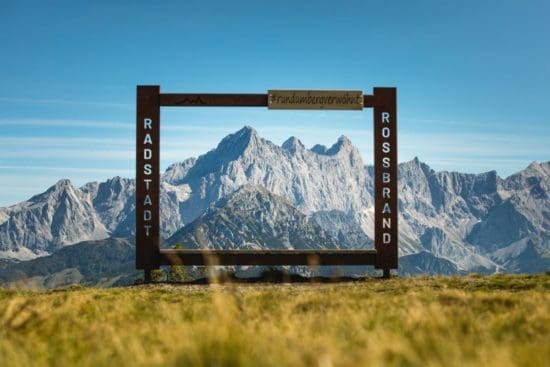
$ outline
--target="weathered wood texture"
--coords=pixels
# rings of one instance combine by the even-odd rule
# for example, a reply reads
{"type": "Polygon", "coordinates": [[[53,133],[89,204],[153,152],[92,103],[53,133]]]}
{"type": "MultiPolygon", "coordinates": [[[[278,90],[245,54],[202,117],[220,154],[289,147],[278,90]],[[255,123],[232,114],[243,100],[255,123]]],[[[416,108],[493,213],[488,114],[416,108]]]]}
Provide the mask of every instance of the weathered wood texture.
{"type": "Polygon", "coordinates": [[[159,100],[160,86],[137,86],[136,142],[136,231],[135,235],[136,247],[136,269],[155,269],[159,267],[159,256],[160,226],[159,211],[160,157],[160,107],[159,100]],[[146,200],[147,194],[150,201],[146,200]]]}
{"type": "Polygon", "coordinates": [[[376,268],[383,269],[395,269],[398,265],[398,193],[397,128],[396,88],[374,88],[374,164],[375,184],[374,188],[375,198],[375,247],[377,251],[377,257],[376,268]]]}

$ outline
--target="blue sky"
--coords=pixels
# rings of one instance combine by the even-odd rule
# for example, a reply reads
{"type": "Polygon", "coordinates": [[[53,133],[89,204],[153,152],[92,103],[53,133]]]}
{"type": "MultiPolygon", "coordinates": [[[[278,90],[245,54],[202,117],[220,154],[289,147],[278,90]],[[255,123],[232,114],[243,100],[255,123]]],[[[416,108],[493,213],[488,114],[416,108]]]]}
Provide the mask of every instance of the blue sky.
{"type": "MultiPolygon", "coordinates": [[[[3,0],[0,6],[0,183],[0,206],[14,204],[46,189],[60,178],[69,178],[77,185],[118,175],[128,177],[134,176],[135,88],[138,84],[159,84],[163,92],[231,92],[264,93],[269,89],[360,89],[369,94],[374,86],[394,86],[398,87],[399,159],[405,161],[417,156],[435,169],[477,173],[494,169],[503,177],[513,173],[536,161],[550,160],[550,3],[546,1],[273,1],[43,1],[3,0]]],[[[166,165],[211,150],[221,138],[246,124],[255,127],[262,136],[279,144],[292,135],[299,137],[308,147],[318,143],[329,145],[344,133],[359,147],[366,163],[372,162],[372,112],[295,111],[269,111],[262,109],[202,109],[162,108],[162,165],[166,165]]]]}

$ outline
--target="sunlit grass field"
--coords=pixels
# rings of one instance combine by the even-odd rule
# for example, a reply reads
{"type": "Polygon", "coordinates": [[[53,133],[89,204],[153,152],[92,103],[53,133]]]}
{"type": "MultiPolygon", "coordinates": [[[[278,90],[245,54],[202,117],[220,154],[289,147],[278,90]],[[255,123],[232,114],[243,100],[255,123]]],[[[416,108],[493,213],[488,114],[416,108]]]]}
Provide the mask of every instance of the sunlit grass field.
{"type": "Polygon", "coordinates": [[[0,366],[311,366],[550,366],[550,275],[508,276],[490,276],[395,278],[390,280],[368,279],[359,282],[327,284],[294,284],[183,286],[157,285],[110,289],[76,288],[53,291],[28,291],[0,288],[0,366]]]}

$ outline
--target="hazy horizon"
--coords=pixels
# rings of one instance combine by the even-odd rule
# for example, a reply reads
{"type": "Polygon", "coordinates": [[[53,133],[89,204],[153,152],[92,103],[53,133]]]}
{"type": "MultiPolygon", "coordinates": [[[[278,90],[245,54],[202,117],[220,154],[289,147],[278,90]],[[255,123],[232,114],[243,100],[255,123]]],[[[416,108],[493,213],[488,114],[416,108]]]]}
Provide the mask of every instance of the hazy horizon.
{"type": "MultiPolygon", "coordinates": [[[[69,179],[74,186],[78,187],[82,186],[86,183],[96,181],[103,181],[118,176],[126,178],[135,178],[135,170],[129,169],[126,174],[122,174],[114,169],[99,169],[73,168],[67,168],[57,167],[56,169],[62,171],[64,170],[68,172],[73,171],[84,172],[91,176],[97,176],[98,178],[86,180],[76,180],[68,176],[52,177],[53,181],[44,183],[44,188],[32,193],[30,196],[19,199],[15,202],[0,203],[0,207],[6,207],[28,199],[33,196],[44,191],[62,179],[69,179]]],[[[310,150],[317,144],[325,145],[328,148],[337,143],[340,136],[346,136],[349,140],[349,136],[345,134],[336,137],[333,141],[326,144],[320,143],[311,143],[307,144],[298,136],[294,135],[290,135],[279,141],[274,141],[265,137],[256,127],[249,125],[245,125],[232,131],[227,135],[232,134],[248,126],[257,131],[258,135],[262,138],[280,146],[289,138],[294,137],[301,141],[304,145],[306,149],[310,150]]],[[[165,157],[162,158],[161,173],[165,171],[170,164],[181,162],[189,158],[197,158],[217,148],[219,141],[216,144],[199,154],[186,157],[182,159],[175,158],[171,160],[165,157]]],[[[413,158],[404,160],[399,158],[399,164],[418,158],[423,163],[427,164],[428,166],[436,171],[454,171],[445,169],[437,169],[431,164],[419,156],[414,156],[413,158]]],[[[359,149],[365,165],[373,165],[372,156],[369,161],[364,161],[364,150],[350,138],[351,143],[359,149]]],[[[369,150],[372,150],[372,135],[368,140],[369,150]]],[[[482,173],[488,171],[476,172],[469,172],[457,171],[461,173],[482,173]]],[[[32,168],[38,170],[44,169],[44,167],[37,166],[32,168]]],[[[525,167],[522,167],[519,171],[525,168],[533,162],[529,162],[525,167]]],[[[502,178],[507,178],[509,175],[504,176],[498,175],[502,178]]],[[[220,127],[219,131],[226,131],[220,127]]],[[[512,172],[510,175],[512,175],[518,172],[512,172]]],[[[546,162],[541,160],[539,163],[546,162]]],[[[132,151],[133,156],[136,153],[132,151]]]]}

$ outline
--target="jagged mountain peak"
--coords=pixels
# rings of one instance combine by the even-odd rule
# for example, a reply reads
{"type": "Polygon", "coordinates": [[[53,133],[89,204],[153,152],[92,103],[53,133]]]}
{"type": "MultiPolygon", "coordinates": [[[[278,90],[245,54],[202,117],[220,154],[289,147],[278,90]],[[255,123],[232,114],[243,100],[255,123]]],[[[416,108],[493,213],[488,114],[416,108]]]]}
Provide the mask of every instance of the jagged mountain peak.
{"type": "Polygon", "coordinates": [[[542,162],[533,161],[528,165],[526,169],[520,172],[521,173],[539,175],[547,176],[550,175],[550,161],[542,162]]]}
{"type": "MultiPolygon", "coordinates": [[[[129,188],[133,189],[134,185],[134,179],[126,178],[120,176],[116,176],[103,182],[99,182],[95,181],[87,183],[79,188],[83,193],[87,193],[93,196],[97,196],[101,191],[107,190],[113,192],[117,192],[119,193],[128,189],[129,188]]],[[[98,200],[97,197],[93,200],[98,200]]]]}
{"type": "Polygon", "coordinates": [[[526,180],[530,177],[544,178],[547,179],[550,175],[550,161],[544,162],[538,162],[534,161],[529,164],[526,168],[509,176],[504,180],[508,181],[512,181],[520,179],[526,180]]]}
{"type": "MultiPolygon", "coordinates": [[[[80,189],[74,188],[70,180],[64,179],[59,181],[43,193],[35,196],[26,202],[21,203],[12,208],[9,219],[0,225],[0,252],[17,250],[18,244],[22,247],[32,251],[35,255],[43,254],[80,241],[85,240],[107,238],[108,231],[99,219],[88,193],[80,189]]],[[[21,256],[15,251],[14,258],[21,256]]]]}
{"type": "Polygon", "coordinates": [[[363,167],[363,162],[358,148],[351,142],[349,138],[342,134],[335,143],[329,148],[320,144],[314,146],[308,151],[320,156],[325,156],[331,159],[335,159],[347,167],[353,168],[354,167],[363,167]]]}
{"type": "Polygon", "coordinates": [[[251,158],[258,156],[257,151],[277,147],[272,143],[260,137],[255,129],[249,126],[244,126],[243,128],[234,133],[223,138],[216,148],[203,155],[199,156],[194,165],[188,170],[187,174],[195,177],[207,175],[216,171],[221,167],[226,167],[229,163],[245,156],[251,158]]]}
{"type": "Polygon", "coordinates": [[[125,182],[129,179],[120,176],[116,176],[106,180],[107,183],[112,184],[118,184],[124,182],[125,182]]]}
{"type": "Polygon", "coordinates": [[[242,154],[247,148],[255,146],[264,141],[259,135],[255,129],[250,126],[246,125],[244,127],[234,133],[228,135],[222,139],[215,150],[224,152],[229,153],[235,153],[242,154]]]}
{"type": "Polygon", "coordinates": [[[289,138],[280,146],[285,150],[293,154],[305,150],[305,147],[303,143],[297,138],[293,136],[289,138]]]}
{"type": "Polygon", "coordinates": [[[123,190],[126,186],[134,184],[134,180],[118,176],[117,176],[110,179],[106,180],[105,185],[111,187],[114,191],[119,191],[123,190]]]}
{"type": "Polygon", "coordinates": [[[74,194],[74,188],[70,179],[61,179],[58,181],[44,192],[39,194],[32,197],[28,200],[27,204],[40,203],[50,201],[54,198],[58,197],[65,194],[74,194]]]}
{"type": "Polygon", "coordinates": [[[70,190],[74,188],[70,179],[64,178],[66,179],[61,179],[59,180],[53,185],[49,188],[48,188],[44,194],[50,194],[67,190],[70,190]]]}
{"type": "Polygon", "coordinates": [[[415,167],[419,167],[428,166],[423,162],[422,162],[418,156],[415,156],[414,158],[409,161],[402,162],[401,165],[406,166],[415,167]]]}
{"type": "Polygon", "coordinates": [[[349,152],[357,150],[357,149],[352,143],[348,137],[342,134],[333,145],[329,149],[325,145],[319,144],[314,145],[310,150],[310,151],[320,155],[334,156],[342,152],[349,152]]]}
{"type": "Polygon", "coordinates": [[[336,144],[339,144],[343,146],[348,145],[352,145],[352,143],[350,139],[346,136],[344,135],[340,135],[337,140],[336,144]]]}
{"type": "Polygon", "coordinates": [[[350,140],[345,135],[341,135],[338,139],[336,143],[335,143],[327,150],[326,151],[325,155],[329,155],[330,156],[338,154],[344,152],[348,152],[354,148],[350,140]]]}
{"type": "Polygon", "coordinates": [[[53,185],[53,187],[59,188],[71,186],[72,188],[72,183],[70,179],[66,178],[65,178],[57,181],[56,184],[53,185]]]}
{"type": "Polygon", "coordinates": [[[223,142],[230,143],[242,143],[247,144],[251,142],[254,142],[260,139],[258,132],[251,126],[246,125],[239,130],[234,133],[229,135],[222,139],[222,144],[223,142]]]}
{"type": "Polygon", "coordinates": [[[248,125],[244,125],[241,129],[237,131],[234,135],[258,135],[257,131],[252,126],[248,125]]]}
{"type": "MultiPolygon", "coordinates": [[[[508,190],[512,189],[515,190],[522,188],[527,188],[531,190],[535,188],[540,191],[546,191],[550,189],[550,161],[545,162],[533,162],[527,166],[524,170],[518,172],[506,178],[503,182],[503,187],[508,190]]],[[[547,196],[542,192],[541,192],[542,196],[547,196]]]]}
{"type": "Polygon", "coordinates": [[[416,156],[411,160],[399,164],[400,171],[404,173],[409,172],[416,172],[421,173],[426,177],[431,175],[436,172],[430,168],[427,164],[422,161],[416,156]]]}
{"type": "Polygon", "coordinates": [[[165,174],[169,172],[174,170],[183,168],[188,166],[192,166],[196,161],[196,159],[195,157],[191,157],[184,160],[185,161],[177,162],[173,163],[169,165],[165,171],[165,174]]]}
{"type": "Polygon", "coordinates": [[[170,165],[161,176],[161,180],[168,183],[172,185],[178,185],[183,183],[184,179],[188,172],[196,163],[197,159],[193,157],[187,159],[182,162],[177,162],[170,165]]]}

